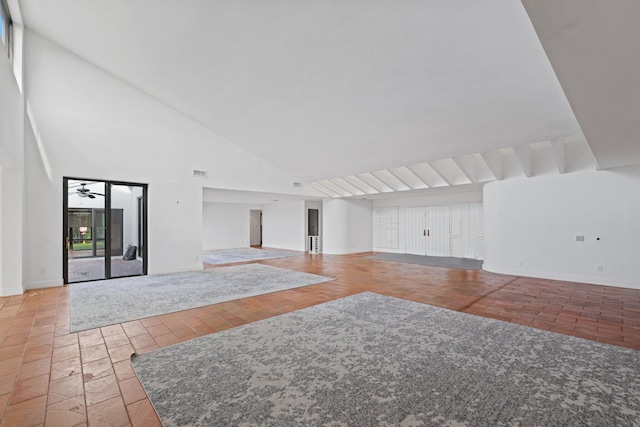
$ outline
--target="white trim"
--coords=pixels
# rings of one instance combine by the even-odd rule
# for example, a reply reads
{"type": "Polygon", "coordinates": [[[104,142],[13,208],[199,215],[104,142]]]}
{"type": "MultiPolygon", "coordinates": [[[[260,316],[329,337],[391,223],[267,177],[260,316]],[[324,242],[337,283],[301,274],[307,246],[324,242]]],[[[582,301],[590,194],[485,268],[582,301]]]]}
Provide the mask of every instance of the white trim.
{"type": "Polygon", "coordinates": [[[615,287],[620,287],[634,289],[640,289],[640,282],[630,282],[612,278],[602,277],[587,276],[568,274],[537,271],[525,270],[514,268],[515,269],[505,268],[495,268],[485,262],[482,268],[483,270],[494,273],[501,274],[534,278],[590,284],[615,287]]]}
{"type": "Polygon", "coordinates": [[[20,295],[24,293],[24,291],[22,287],[18,286],[19,287],[6,288],[2,288],[2,292],[0,296],[4,297],[11,296],[20,295]]]}
{"type": "Polygon", "coordinates": [[[57,287],[65,285],[62,279],[57,279],[55,280],[48,280],[32,282],[25,283],[24,289],[25,291],[30,290],[45,288],[57,287]]]}

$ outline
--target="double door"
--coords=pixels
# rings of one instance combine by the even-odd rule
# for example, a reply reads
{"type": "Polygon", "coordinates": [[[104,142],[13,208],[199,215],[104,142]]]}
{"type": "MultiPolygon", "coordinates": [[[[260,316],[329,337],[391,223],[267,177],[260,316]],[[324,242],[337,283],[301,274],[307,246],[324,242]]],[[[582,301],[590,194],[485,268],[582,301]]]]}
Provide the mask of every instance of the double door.
{"type": "Polygon", "coordinates": [[[450,206],[436,206],[434,207],[412,207],[406,209],[406,241],[405,252],[409,254],[436,256],[450,256],[450,206]]]}
{"type": "Polygon", "coordinates": [[[69,283],[147,274],[147,185],[133,183],[72,178],[64,177],[63,182],[64,193],[63,200],[63,283],[69,283]]]}

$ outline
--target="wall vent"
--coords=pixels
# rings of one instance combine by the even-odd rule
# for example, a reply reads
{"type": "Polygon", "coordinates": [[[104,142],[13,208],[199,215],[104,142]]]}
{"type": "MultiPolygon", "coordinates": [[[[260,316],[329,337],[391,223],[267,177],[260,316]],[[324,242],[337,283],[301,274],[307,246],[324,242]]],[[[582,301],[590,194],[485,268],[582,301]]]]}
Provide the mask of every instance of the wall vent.
{"type": "Polygon", "coordinates": [[[579,242],[584,242],[585,240],[585,236],[583,235],[577,235],[576,237],[576,241],[579,242]]]}
{"type": "Polygon", "coordinates": [[[295,187],[302,187],[302,183],[298,182],[294,182],[293,185],[295,187]]]}
{"type": "Polygon", "coordinates": [[[207,178],[208,174],[207,171],[197,170],[193,170],[193,177],[206,178],[207,178]]]}

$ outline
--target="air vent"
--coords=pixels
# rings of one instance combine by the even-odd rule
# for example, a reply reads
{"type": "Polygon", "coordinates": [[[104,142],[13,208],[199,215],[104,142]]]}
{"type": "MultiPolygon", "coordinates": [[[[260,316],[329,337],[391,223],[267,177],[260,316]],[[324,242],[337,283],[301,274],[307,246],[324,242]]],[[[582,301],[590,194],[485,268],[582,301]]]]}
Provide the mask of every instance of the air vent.
{"type": "Polygon", "coordinates": [[[576,241],[579,242],[584,242],[585,240],[585,236],[583,235],[577,235],[576,237],[576,241]]]}
{"type": "Polygon", "coordinates": [[[298,182],[294,182],[293,185],[295,187],[302,187],[302,183],[298,182]]]}
{"type": "Polygon", "coordinates": [[[206,178],[207,178],[208,174],[207,171],[197,170],[193,170],[193,177],[206,178]]]}

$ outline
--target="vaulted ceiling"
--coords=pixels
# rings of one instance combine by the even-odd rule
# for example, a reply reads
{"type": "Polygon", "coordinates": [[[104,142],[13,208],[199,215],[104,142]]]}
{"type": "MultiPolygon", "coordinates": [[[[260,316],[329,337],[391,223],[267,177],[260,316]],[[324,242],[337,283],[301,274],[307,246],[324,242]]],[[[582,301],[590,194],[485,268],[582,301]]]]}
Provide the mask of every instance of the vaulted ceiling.
{"type": "Polygon", "coordinates": [[[470,181],[469,173],[496,175],[491,159],[505,150],[523,153],[533,145],[543,143],[559,146],[557,141],[585,137],[602,168],[640,163],[638,122],[629,119],[638,117],[638,50],[627,36],[640,36],[629,18],[622,21],[622,30],[607,32],[617,26],[614,16],[639,10],[630,0],[611,3],[594,0],[528,1],[496,0],[307,0],[180,0],[119,0],[78,2],[74,0],[18,0],[25,26],[178,112],[306,182],[342,181],[326,195],[368,194],[363,184],[375,189],[376,172],[402,187],[428,188],[430,175],[446,182],[450,178],[437,165],[450,162],[470,181]],[[624,40],[623,44],[607,51],[607,41],[624,40]],[[607,116],[602,118],[601,96],[607,101],[607,116]],[[621,64],[614,61],[621,54],[627,59],[621,64]],[[590,85],[602,85],[602,90],[589,90],[590,85]],[[603,20],[601,8],[610,12],[603,20]]]}

